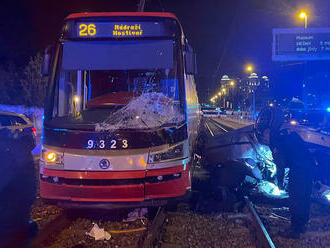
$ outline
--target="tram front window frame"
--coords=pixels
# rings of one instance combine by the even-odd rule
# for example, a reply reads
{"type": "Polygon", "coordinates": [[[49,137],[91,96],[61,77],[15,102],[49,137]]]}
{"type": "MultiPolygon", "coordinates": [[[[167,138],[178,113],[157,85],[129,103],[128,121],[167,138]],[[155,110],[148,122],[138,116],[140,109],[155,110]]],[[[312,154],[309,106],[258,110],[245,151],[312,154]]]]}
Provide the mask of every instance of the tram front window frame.
{"type": "MultiPolygon", "coordinates": [[[[109,74],[110,77],[112,71],[113,77],[108,80],[116,80],[116,74],[118,77],[126,75],[126,81],[122,86],[126,83],[127,89],[122,91],[127,92],[137,93],[136,85],[132,84],[134,76],[143,75],[141,78],[146,78],[151,82],[158,77],[158,85],[154,85],[158,90],[153,90],[147,87],[138,93],[164,92],[164,85],[161,85],[161,81],[166,87],[166,82],[172,84],[170,88],[177,88],[170,94],[164,94],[173,100],[175,106],[183,117],[183,121],[185,121],[185,97],[183,77],[183,60],[181,43],[177,40],[167,40],[173,43],[172,68],[149,68],[145,70],[140,68],[135,70],[131,68],[123,70],[118,70],[120,68],[115,68],[116,70],[96,70],[64,70],[63,65],[63,53],[65,41],[61,42],[58,47],[59,51],[59,58],[56,67],[56,74],[50,98],[49,110],[50,116],[45,119],[45,126],[52,127],[56,127],[70,129],[94,129],[95,124],[111,114],[113,112],[125,106],[124,104],[112,104],[106,107],[95,107],[87,109],[86,98],[90,101],[92,97],[100,97],[100,92],[88,92],[86,95],[86,84],[91,78],[92,74],[109,74]],[[59,90],[62,79],[70,83],[65,87],[72,92],[69,98],[63,99],[59,90]],[[77,80],[78,76],[81,83],[79,90],[77,82],[71,83],[73,77],[77,80]],[[78,118],[75,111],[81,112],[78,118]],[[93,118],[88,117],[93,115],[93,118]]],[[[183,123],[166,123],[169,125],[179,125],[183,123]]],[[[142,40],[135,41],[141,44],[146,40],[142,40]]],[[[94,45],[96,41],[87,41],[94,45]]],[[[112,40],[107,41],[111,45],[112,40]]],[[[113,94],[117,89],[112,91],[113,94]]],[[[125,42],[122,42],[124,47],[125,42]]],[[[141,130],[141,127],[136,128],[141,130]]]]}

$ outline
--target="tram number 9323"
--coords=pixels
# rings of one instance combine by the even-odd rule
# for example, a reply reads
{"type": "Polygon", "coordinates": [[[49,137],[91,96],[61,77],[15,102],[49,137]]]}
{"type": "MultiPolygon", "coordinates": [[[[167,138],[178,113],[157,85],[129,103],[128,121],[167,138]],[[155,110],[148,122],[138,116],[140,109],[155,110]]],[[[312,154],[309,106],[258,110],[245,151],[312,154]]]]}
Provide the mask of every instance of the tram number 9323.
{"type": "Polygon", "coordinates": [[[110,142],[103,140],[96,141],[92,140],[88,140],[87,145],[87,149],[105,149],[109,147],[109,149],[124,149],[128,148],[128,141],[124,139],[120,142],[119,142],[116,140],[111,140],[110,142]]]}

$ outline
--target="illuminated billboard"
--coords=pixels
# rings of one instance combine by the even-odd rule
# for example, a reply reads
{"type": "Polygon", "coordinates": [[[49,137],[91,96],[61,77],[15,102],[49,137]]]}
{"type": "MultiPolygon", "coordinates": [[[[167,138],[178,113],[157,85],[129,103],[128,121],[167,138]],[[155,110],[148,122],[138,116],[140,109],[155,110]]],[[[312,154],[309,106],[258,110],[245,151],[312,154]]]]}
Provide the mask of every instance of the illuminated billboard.
{"type": "Polygon", "coordinates": [[[330,28],[309,28],[305,29],[299,28],[293,29],[273,29],[273,46],[272,57],[273,61],[296,61],[319,60],[330,60],[330,28]]]}

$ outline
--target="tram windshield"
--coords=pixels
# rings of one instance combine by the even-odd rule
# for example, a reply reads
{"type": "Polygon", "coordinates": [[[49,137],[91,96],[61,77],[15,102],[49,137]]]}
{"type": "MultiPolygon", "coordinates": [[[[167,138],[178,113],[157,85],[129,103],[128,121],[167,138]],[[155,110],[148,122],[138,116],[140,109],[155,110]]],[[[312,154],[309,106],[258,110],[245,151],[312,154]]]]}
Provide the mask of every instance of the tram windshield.
{"type": "Polygon", "coordinates": [[[185,118],[184,112],[183,89],[181,64],[175,42],[171,40],[148,41],[109,41],[103,42],[93,41],[75,42],[69,41],[62,44],[61,49],[62,55],[59,61],[58,69],[54,87],[54,94],[52,119],[47,121],[47,125],[71,129],[93,129],[100,130],[154,128],[181,125],[185,118]]]}

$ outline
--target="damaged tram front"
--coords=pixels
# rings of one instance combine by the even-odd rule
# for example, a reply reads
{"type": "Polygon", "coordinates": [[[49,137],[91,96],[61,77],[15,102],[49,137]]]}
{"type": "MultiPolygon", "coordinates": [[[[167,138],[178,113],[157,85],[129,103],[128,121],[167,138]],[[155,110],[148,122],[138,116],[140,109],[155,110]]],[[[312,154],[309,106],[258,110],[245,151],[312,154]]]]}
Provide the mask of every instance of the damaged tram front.
{"type": "Polygon", "coordinates": [[[99,207],[145,205],[143,206],[162,204],[171,199],[184,196],[190,189],[190,163],[199,123],[199,105],[194,80],[195,62],[192,50],[184,38],[181,26],[175,16],[169,13],[85,13],[69,15],[66,19],[60,41],[52,53],[45,54],[43,71],[49,71],[49,86],[45,114],[40,167],[40,193],[42,198],[55,201],[70,206],[92,206],[99,207]],[[47,59],[51,57],[51,66],[47,68],[47,59]]]}

